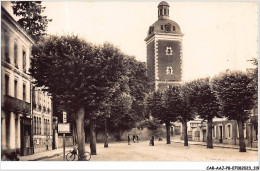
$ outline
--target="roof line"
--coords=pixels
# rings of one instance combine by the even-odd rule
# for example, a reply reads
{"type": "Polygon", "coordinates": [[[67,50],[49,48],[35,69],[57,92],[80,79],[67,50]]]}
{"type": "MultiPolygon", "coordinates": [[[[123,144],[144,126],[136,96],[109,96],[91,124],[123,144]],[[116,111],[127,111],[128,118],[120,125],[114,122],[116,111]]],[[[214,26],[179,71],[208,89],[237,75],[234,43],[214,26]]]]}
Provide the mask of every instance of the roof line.
{"type": "Polygon", "coordinates": [[[14,21],[16,20],[7,12],[3,6],[1,6],[1,12],[5,14],[7,18],[11,23],[12,24],[28,39],[33,45],[35,42],[31,36],[16,22],[18,21],[14,21]]]}

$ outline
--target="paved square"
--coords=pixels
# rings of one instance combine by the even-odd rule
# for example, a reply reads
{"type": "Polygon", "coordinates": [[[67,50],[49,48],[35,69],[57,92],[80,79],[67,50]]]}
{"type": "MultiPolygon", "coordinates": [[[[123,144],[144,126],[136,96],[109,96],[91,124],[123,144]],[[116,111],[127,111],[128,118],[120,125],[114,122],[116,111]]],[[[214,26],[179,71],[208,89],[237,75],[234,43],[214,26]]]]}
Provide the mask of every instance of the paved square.
{"type": "MultiPolygon", "coordinates": [[[[168,144],[164,141],[155,141],[155,146],[149,146],[149,141],[142,141],[138,143],[132,143],[128,146],[127,142],[115,142],[109,143],[109,148],[104,148],[102,143],[97,143],[97,155],[93,155],[91,158],[91,161],[258,161],[258,151],[249,151],[242,153],[237,149],[220,148],[216,147],[213,149],[208,149],[204,146],[196,145],[189,145],[188,147],[184,147],[183,144],[177,143],[168,144]]],[[[44,159],[46,161],[62,161],[64,156],[60,155],[55,157],[44,159]]],[[[89,144],[86,144],[86,150],[90,151],[89,150],[89,144]]],[[[70,148],[66,148],[67,151],[70,148]]]]}

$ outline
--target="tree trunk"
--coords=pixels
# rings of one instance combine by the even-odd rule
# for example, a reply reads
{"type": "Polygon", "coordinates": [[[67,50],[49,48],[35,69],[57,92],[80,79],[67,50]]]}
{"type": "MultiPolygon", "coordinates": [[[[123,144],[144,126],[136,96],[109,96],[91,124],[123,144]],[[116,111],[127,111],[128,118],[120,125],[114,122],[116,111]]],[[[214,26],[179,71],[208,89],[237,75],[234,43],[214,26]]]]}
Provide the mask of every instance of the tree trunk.
{"type": "Polygon", "coordinates": [[[84,108],[80,108],[77,113],[76,125],[77,127],[77,133],[78,149],[78,160],[82,160],[81,161],[84,159],[85,145],[85,139],[84,122],[84,117],[85,113],[84,108]]]}
{"type": "Polygon", "coordinates": [[[211,148],[212,149],[213,148],[212,133],[212,120],[214,119],[210,118],[209,117],[207,125],[208,127],[207,142],[207,148],[211,148]]]}
{"type": "Polygon", "coordinates": [[[170,121],[167,121],[166,124],[166,134],[167,144],[171,144],[170,139],[170,121]]]}
{"type": "Polygon", "coordinates": [[[121,141],[121,129],[119,127],[118,131],[118,135],[117,140],[120,141],[121,141]]]}
{"type": "Polygon", "coordinates": [[[73,145],[77,144],[76,143],[76,127],[75,123],[71,125],[73,126],[72,130],[73,132],[72,133],[73,141],[73,145]]]}
{"type": "Polygon", "coordinates": [[[90,143],[91,155],[95,155],[97,154],[96,151],[96,141],[95,126],[95,119],[90,119],[90,143]]]}
{"type": "Polygon", "coordinates": [[[182,121],[183,130],[184,142],[184,146],[188,146],[188,141],[187,128],[187,123],[185,119],[184,121],[182,121]]]}
{"type": "Polygon", "coordinates": [[[107,125],[107,119],[105,119],[105,130],[104,135],[105,133],[104,137],[105,137],[104,143],[104,147],[107,148],[108,146],[108,138],[107,125]]]}
{"type": "Polygon", "coordinates": [[[240,148],[239,152],[246,152],[246,147],[244,137],[244,132],[243,128],[244,126],[244,122],[242,121],[236,121],[238,122],[239,134],[239,144],[240,148]]]}

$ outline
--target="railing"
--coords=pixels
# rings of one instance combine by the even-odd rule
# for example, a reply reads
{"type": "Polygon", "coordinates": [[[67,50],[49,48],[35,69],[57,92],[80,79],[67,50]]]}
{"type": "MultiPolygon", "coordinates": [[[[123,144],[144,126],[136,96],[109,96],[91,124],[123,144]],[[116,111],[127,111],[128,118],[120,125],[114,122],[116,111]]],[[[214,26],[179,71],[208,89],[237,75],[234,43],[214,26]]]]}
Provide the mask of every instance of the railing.
{"type": "Polygon", "coordinates": [[[27,114],[31,114],[31,107],[30,103],[18,99],[7,95],[4,95],[4,104],[3,108],[6,110],[13,111],[19,113],[27,114]]]}

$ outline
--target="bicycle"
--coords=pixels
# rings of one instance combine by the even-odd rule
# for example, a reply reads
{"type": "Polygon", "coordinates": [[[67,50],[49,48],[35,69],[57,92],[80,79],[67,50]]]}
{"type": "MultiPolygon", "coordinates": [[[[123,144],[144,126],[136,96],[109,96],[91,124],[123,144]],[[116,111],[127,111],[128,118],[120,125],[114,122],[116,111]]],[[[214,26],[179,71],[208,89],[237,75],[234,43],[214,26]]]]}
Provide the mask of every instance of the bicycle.
{"type": "MultiPolygon", "coordinates": [[[[68,153],[67,152],[66,159],[68,161],[74,161],[77,155],[78,158],[78,155],[77,148],[73,148],[73,150],[68,153]]],[[[91,158],[91,154],[89,152],[85,151],[84,153],[84,157],[83,160],[85,161],[89,161],[91,158]]]]}

